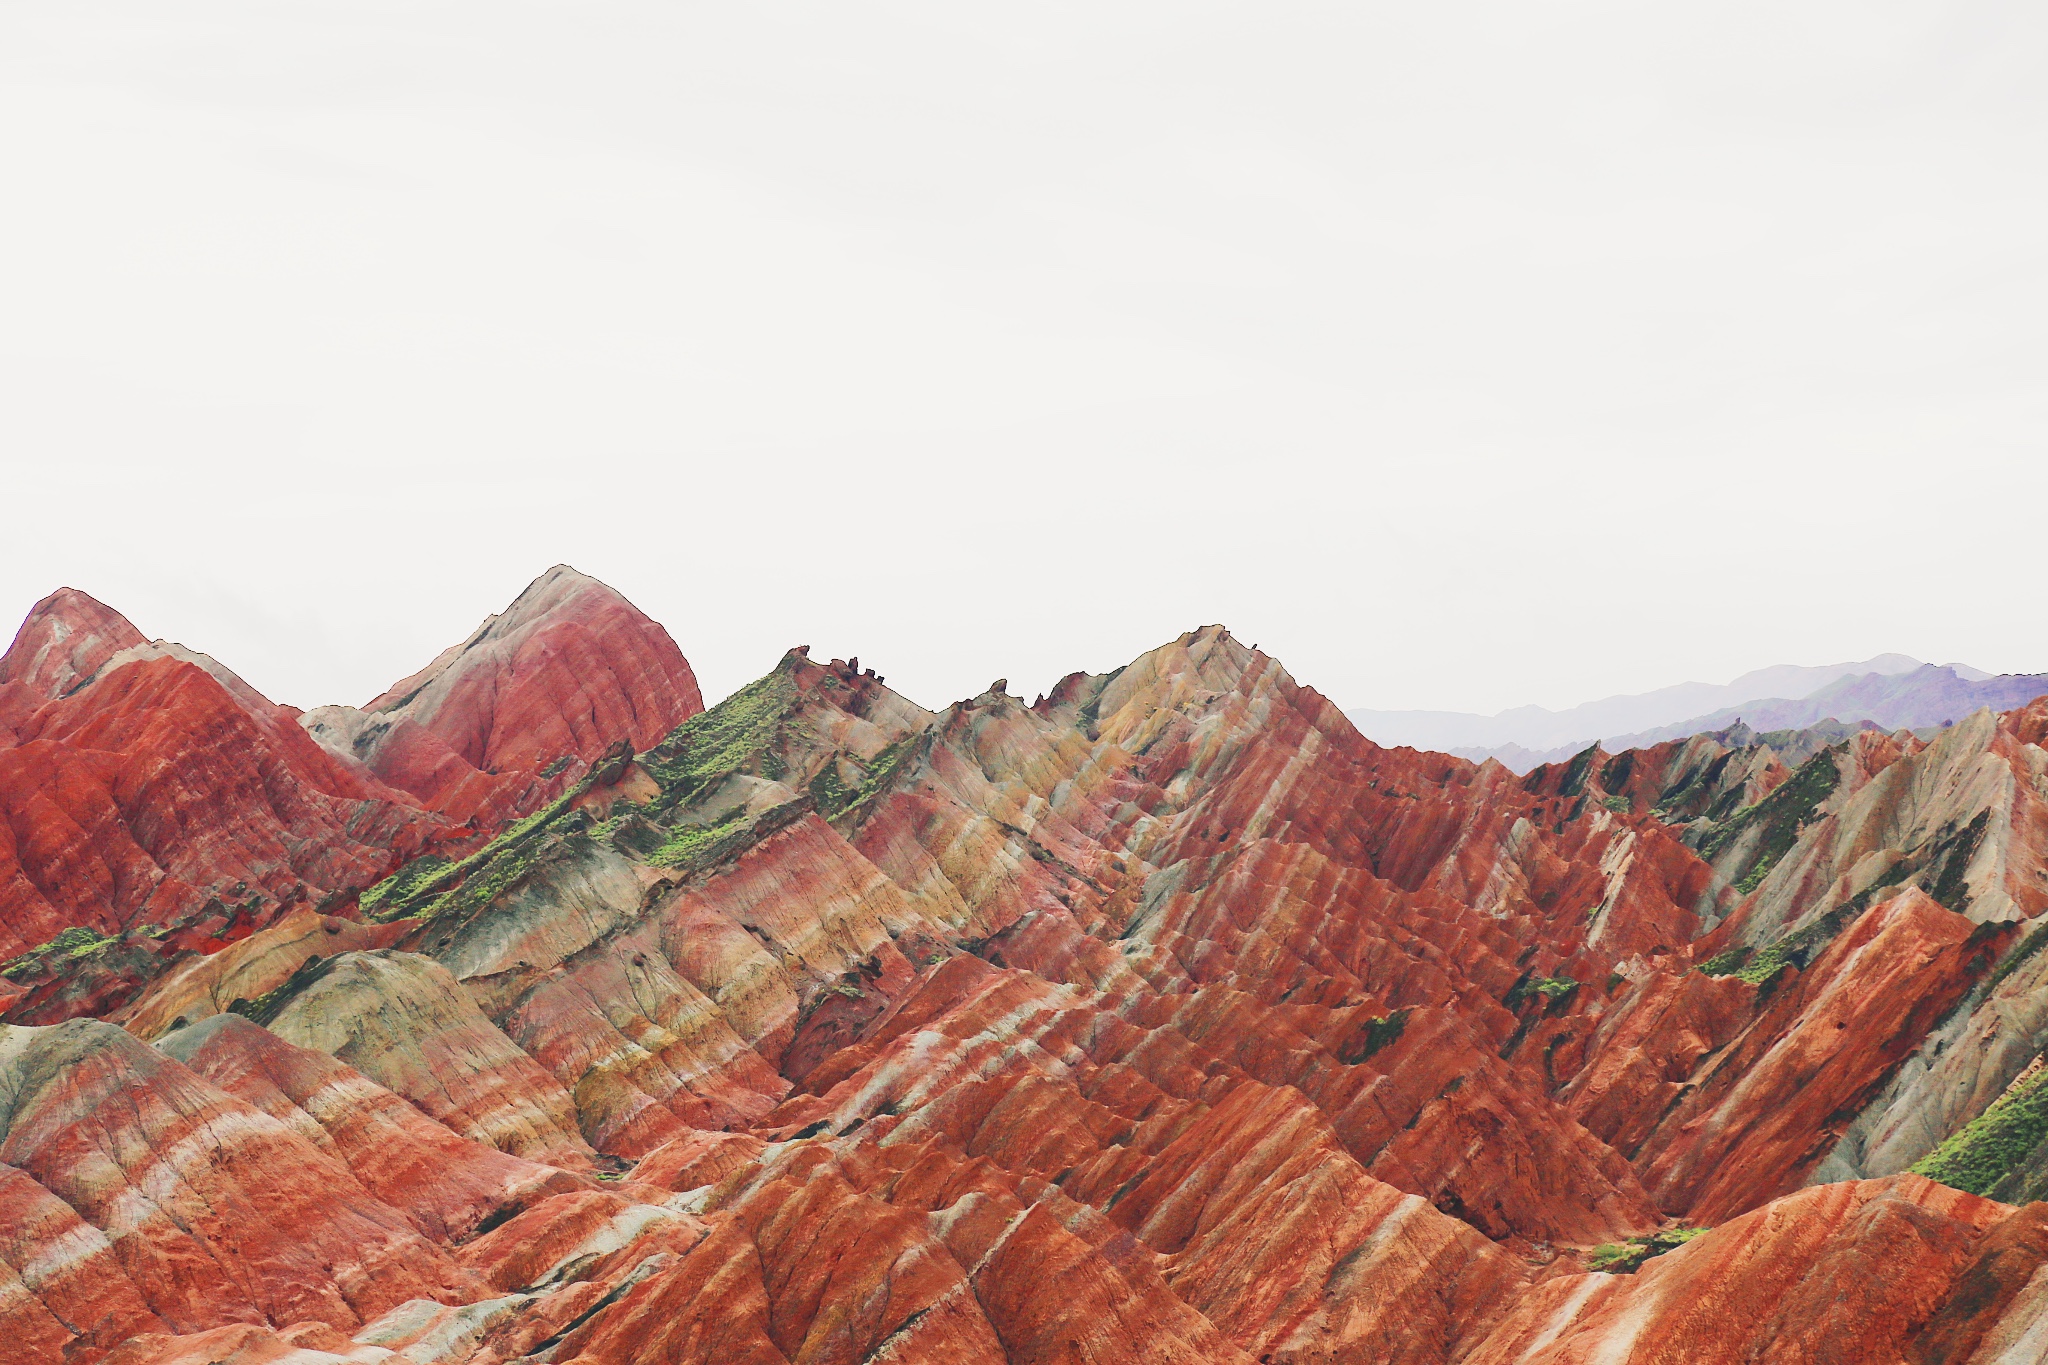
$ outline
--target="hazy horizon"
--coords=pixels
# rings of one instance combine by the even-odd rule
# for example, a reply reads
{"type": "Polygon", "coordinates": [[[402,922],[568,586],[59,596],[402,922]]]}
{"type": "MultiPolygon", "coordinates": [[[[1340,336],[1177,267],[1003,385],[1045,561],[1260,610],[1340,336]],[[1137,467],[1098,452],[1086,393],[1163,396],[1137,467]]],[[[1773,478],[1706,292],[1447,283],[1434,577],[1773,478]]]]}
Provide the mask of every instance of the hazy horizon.
{"type": "Polygon", "coordinates": [[[558,560],[608,581],[671,631],[714,697],[761,673],[789,644],[861,659],[931,706],[1007,677],[1027,697],[1072,669],[1106,670],[1194,626],[1220,620],[1345,707],[1498,713],[1894,651],[2009,673],[2048,667],[2024,601],[2036,558],[2015,514],[2048,490],[2048,186],[2036,172],[2048,120],[2048,13],[2014,4],[1734,5],[1691,13],[1617,4],[1405,6],[1054,5],[1000,13],[926,4],[740,10],[536,4],[87,0],[0,14],[0,167],[21,210],[0,221],[0,437],[12,513],[0,554],[0,615],[11,623],[55,586],[74,585],[296,706],[361,701],[420,666],[558,560]]]}
{"type": "MultiPolygon", "coordinates": [[[[1785,661],[1748,670],[1725,682],[1703,679],[1684,679],[1656,685],[1639,693],[1619,693],[1581,699],[1559,706],[1545,706],[1535,703],[1521,703],[1485,713],[1457,711],[1445,708],[1428,707],[1414,708],[1384,708],[1362,707],[1346,702],[1343,698],[1333,697],[1344,710],[1356,712],[1380,712],[1394,714],[1465,716],[1488,719],[1504,719],[1518,712],[1542,712],[1548,714],[1568,714],[1577,710],[1582,710],[1607,702],[1621,701],[1662,692],[1679,692],[1685,689],[1698,687],[1717,688],[1736,685],[1755,675],[1787,668],[1805,668],[1816,669],[1837,665],[1874,662],[1897,655],[1874,655],[1868,660],[1847,660],[1831,661],[1827,664],[1804,664],[1793,661],[1785,661]]],[[[410,667],[379,685],[371,695],[359,697],[349,696],[331,696],[309,699],[270,695],[271,700],[283,702],[308,710],[316,706],[333,703],[359,705],[382,693],[390,685],[429,663],[431,656],[423,656],[410,667]]],[[[236,665],[235,661],[192,641],[151,629],[130,617],[131,622],[145,635],[153,639],[164,639],[211,656],[253,684],[254,680],[248,678],[236,665]]],[[[766,658],[758,671],[735,680],[729,685],[704,685],[703,689],[706,705],[714,705],[739,687],[768,671],[775,660],[766,658]]],[[[929,707],[937,707],[973,696],[979,687],[964,691],[955,697],[918,696],[892,682],[892,686],[914,701],[929,707]]],[[[1127,658],[1081,670],[1070,669],[1065,672],[1081,671],[1104,672],[1128,662],[1147,650],[1169,642],[1171,636],[1151,643],[1135,651],[1127,658]]],[[[1920,660],[1916,664],[1924,667],[1931,663],[1938,667],[1957,668],[1974,671],[1974,666],[1963,660],[1952,660],[1939,662],[1920,660]]],[[[863,660],[863,667],[873,668],[887,676],[887,662],[871,656],[863,660]]],[[[1048,688],[1026,688],[1014,680],[1004,679],[1010,683],[1012,693],[1044,692],[1048,688]]],[[[465,631],[444,642],[434,653],[458,642],[469,632],[465,631]]],[[[1316,687],[1315,680],[1297,675],[1296,680],[1316,687]]],[[[1242,643],[1255,645],[1259,642],[1243,638],[1233,630],[1233,636],[1239,638],[1242,643]]],[[[690,654],[687,645],[679,639],[678,643],[687,658],[690,654]]],[[[813,656],[822,659],[827,654],[814,648],[813,656]]],[[[843,658],[849,653],[857,657],[860,651],[854,650],[838,655],[843,658]]],[[[513,600],[509,598],[497,610],[501,611],[513,600]]],[[[792,645],[807,645],[808,641],[791,641],[792,645]]],[[[480,625],[484,618],[480,616],[470,629],[480,625]]],[[[119,603],[104,603],[120,611],[119,603]]],[[[2009,670],[2013,672],[2038,672],[2043,670],[2009,670]]],[[[11,640],[13,636],[11,629],[5,638],[11,640]]],[[[1280,658],[1279,662],[1286,667],[1286,658],[1280,658]]],[[[990,682],[1003,675],[991,675],[990,682]]],[[[59,586],[78,587],[74,584],[59,586]]],[[[1190,630],[1199,629],[1191,625],[1190,630]]],[[[1318,691],[1326,690],[1317,686],[1318,691]]]]}

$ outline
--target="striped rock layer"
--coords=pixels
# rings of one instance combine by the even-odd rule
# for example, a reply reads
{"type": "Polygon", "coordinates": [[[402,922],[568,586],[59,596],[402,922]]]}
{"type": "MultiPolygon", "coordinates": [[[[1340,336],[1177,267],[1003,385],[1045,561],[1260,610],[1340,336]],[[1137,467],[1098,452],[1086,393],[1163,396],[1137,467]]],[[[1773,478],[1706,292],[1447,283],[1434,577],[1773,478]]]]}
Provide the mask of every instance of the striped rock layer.
{"type": "Polygon", "coordinates": [[[273,703],[215,660],[166,641],[149,642],[117,612],[70,588],[38,602],[0,663],[0,959],[13,963],[0,983],[0,1017],[36,1025],[110,1012],[186,955],[215,952],[296,909],[348,910],[354,896],[421,852],[459,853],[573,785],[614,742],[651,744],[703,706],[688,665],[664,631],[609,588],[561,565],[538,580],[509,608],[367,710],[329,707],[307,714],[273,703]]]}
{"type": "MultiPolygon", "coordinates": [[[[1002,688],[931,713],[854,664],[788,654],[771,674],[653,738],[621,712],[589,734],[577,776],[488,843],[413,863],[338,914],[296,909],[229,947],[179,959],[103,1020],[0,1032],[0,1359],[147,1362],[1208,1362],[2037,1361],[2048,1349],[2048,1208],[2029,1199],[2037,952],[2047,711],[1975,716],[1931,738],[1868,732],[1806,750],[1698,739],[1531,772],[1376,746],[1273,660],[1211,626],[1028,705],[1002,688]]],[[[474,648],[492,677],[521,676],[490,627],[393,693],[473,768],[497,741],[459,675],[474,648]]]]}

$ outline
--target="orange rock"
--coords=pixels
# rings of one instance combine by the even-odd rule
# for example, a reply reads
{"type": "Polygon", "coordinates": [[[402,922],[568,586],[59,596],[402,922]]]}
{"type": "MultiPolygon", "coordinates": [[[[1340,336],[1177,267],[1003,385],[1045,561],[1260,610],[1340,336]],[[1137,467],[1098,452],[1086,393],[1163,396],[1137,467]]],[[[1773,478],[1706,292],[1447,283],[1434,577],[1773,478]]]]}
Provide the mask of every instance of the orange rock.
{"type": "MultiPolygon", "coordinates": [[[[66,1298],[82,1287],[60,1277],[44,1278],[48,1266],[88,1265],[108,1246],[119,1271],[91,1271],[94,1304],[125,1324],[145,1322],[122,1289],[123,1279],[165,1326],[186,1334],[239,1321],[282,1323],[315,1320],[348,1329],[409,1298],[472,1293],[475,1283],[395,1209],[372,1196],[348,1170],[277,1120],[234,1098],[111,1025],[80,1020],[48,1028],[0,1026],[0,1084],[12,1098],[0,1136],[0,1159],[69,1207],[89,1229],[46,1217],[20,1268],[43,1281],[31,1291],[59,1321],[92,1322],[90,1316],[67,1318],[66,1298]]],[[[106,1328],[88,1328],[101,1346],[106,1328]]]]}

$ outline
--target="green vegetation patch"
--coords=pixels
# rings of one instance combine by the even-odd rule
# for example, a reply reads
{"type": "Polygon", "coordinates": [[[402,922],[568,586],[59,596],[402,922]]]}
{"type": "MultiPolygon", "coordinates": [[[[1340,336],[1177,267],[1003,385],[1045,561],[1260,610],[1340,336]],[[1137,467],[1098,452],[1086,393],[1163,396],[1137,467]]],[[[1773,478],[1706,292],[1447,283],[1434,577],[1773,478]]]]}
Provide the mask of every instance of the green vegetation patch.
{"type": "Polygon", "coordinates": [[[1987,829],[1990,813],[1987,808],[1960,830],[1944,830],[1927,855],[1927,866],[1932,869],[1932,876],[1925,879],[1924,884],[1928,895],[1949,910],[1961,914],[1969,900],[1965,873],[1987,829]]]}
{"type": "Polygon", "coordinates": [[[0,966],[0,975],[12,979],[30,972],[43,964],[79,958],[116,941],[83,926],[73,926],[60,931],[56,936],[0,966]]]}
{"type": "Polygon", "coordinates": [[[742,688],[716,706],[687,720],[638,761],[672,797],[668,804],[687,803],[729,775],[746,770],[759,754],[762,776],[781,777],[781,763],[769,751],[796,696],[796,685],[787,668],[782,666],[742,688]]]}
{"type": "Polygon", "coordinates": [[[1355,1047],[1341,1056],[1339,1060],[1346,1065],[1354,1065],[1371,1057],[1401,1037],[1411,1012],[1410,1008],[1401,1008],[1383,1017],[1369,1019],[1355,1047]]]}
{"type": "Polygon", "coordinates": [[[1746,945],[1738,945],[1718,953],[1697,966],[1696,970],[1712,977],[1731,975],[1742,968],[1754,954],[1754,949],[1746,945]]]}
{"type": "Polygon", "coordinates": [[[816,809],[828,819],[835,819],[870,802],[888,786],[910,756],[914,741],[907,737],[891,744],[866,763],[864,776],[858,787],[849,789],[839,775],[836,763],[828,763],[811,782],[810,790],[816,809]]]}
{"type": "Polygon", "coordinates": [[[1595,757],[1599,752],[1599,745],[1595,743],[1576,755],[1569,762],[1560,782],[1559,795],[1568,797],[1580,795],[1584,790],[1595,757]]]}
{"type": "Polygon", "coordinates": [[[228,1007],[228,1013],[241,1015],[267,1028],[291,1000],[331,971],[335,958],[314,954],[303,961],[283,983],[254,1000],[237,997],[228,1007]]]}
{"type": "Polygon", "coordinates": [[[1699,965],[1697,970],[1711,976],[1734,976],[1753,985],[1763,986],[1774,980],[1787,964],[1805,969],[1841,931],[1864,911],[1875,892],[1875,887],[1820,917],[1803,928],[1781,937],[1759,950],[1746,947],[1732,948],[1699,965]]]}
{"type": "Polygon", "coordinates": [[[375,917],[386,906],[411,900],[444,871],[453,866],[450,860],[437,854],[425,854],[409,862],[392,875],[363,893],[359,900],[359,909],[364,916],[375,917]]]}
{"type": "Polygon", "coordinates": [[[1760,830],[1748,871],[1735,885],[1738,893],[1751,894],[1796,842],[1801,829],[1815,817],[1821,804],[1832,795],[1841,778],[1836,762],[1837,749],[1829,748],[1811,759],[1758,803],[1735,812],[1727,823],[1706,839],[1698,851],[1709,862],[1753,827],[1760,830]]]}
{"type": "Polygon", "coordinates": [[[2044,1068],[1994,1102],[1984,1113],[1955,1133],[1910,1169],[1941,1184],[1985,1196],[2048,1136],[2048,1068],[2044,1068]]]}
{"type": "Polygon", "coordinates": [[[1503,1003],[1508,1009],[1518,1011],[1525,1002],[1539,995],[1543,997],[1547,1007],[1554,1009],[1561,1008],[1578,990],[1580,982],[1568,977],[1552,978],[1528,977],[1517,981],[1504,998],[1503,1003]]]}
{"type": "Polygon", "coordinates": [[[1590,1271],[1620,1274],[1632,1274],[1649,1259],[1679,1247],[1707,1232],[1708,1228],[1681,1226],[1664,1230],[1642,1237],[1631,1238],[1624,1244],[1603,1244],[1594,1248],[1588,1256],[1587,1267],[1590,1271]]]}
{"type": "Polygon", "coordinates": [[[654,866],[673,869],[687,869],[708,861],[730,843],[736,843],[747,831],[745,806],[736,807],[709,824],[674,828],[666,840],[647,857],[646,861],[654,866]]]}
{"type": "Polygon", "coordinates": [[[537,860],[547,828],[569,812],[575,799],[587,789],[587,777],[545,808],[512,824],[482,849],[458,862],[435,859],[439,866],[416,869],[419,858],[367,893],[361,903],[365,914],[383,922],[401,918],[427,918],[447,911],[480,908],[526,875],[537,860]],[[403,878],[406,890],[386,889],[403,878]],[[371,909],[371,897],[375,897],[375,910],[371,909]]]}
{"type": "Polygon", "coordinates": [[[2044,946],[2048,946],[2048,921],[2044,921],[2027,935],[1996,969],[1987,982],[1986,991],[1987,995],[2016,970],[2039,953],[2044,946]]]}

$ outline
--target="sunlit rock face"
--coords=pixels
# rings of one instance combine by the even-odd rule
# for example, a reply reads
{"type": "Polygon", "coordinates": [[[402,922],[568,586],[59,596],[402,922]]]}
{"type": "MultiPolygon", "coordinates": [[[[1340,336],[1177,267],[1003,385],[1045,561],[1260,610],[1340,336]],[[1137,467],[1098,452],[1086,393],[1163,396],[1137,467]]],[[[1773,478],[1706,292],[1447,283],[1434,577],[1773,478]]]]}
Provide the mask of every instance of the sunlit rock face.
{"type": "Polygon", "coordinates": [[[308,718],[336,771],[366,785],[361,812],[424,830],[324,908],[294,905],[232,942],[193,939],[127,969],[126,995],[90,1020],[0,1032],[0,1336],[0,1360],[548,1362],[1570,1362],[2037,1361],[2048,1338],[2048,1207],[2024,1205],[2048,1166],[2035,1099],[2039,985],[2048,710],[1979,715],[1938,734],[1701,738],[1531,771],[1375,746],[1272,659],[1210,626],[1028,704],[1002,688],[929,712],[853,663],[790,655],[708,712],[672,643],[601,584],[555,569],[474,636],[364,710],[308,718]]]}

